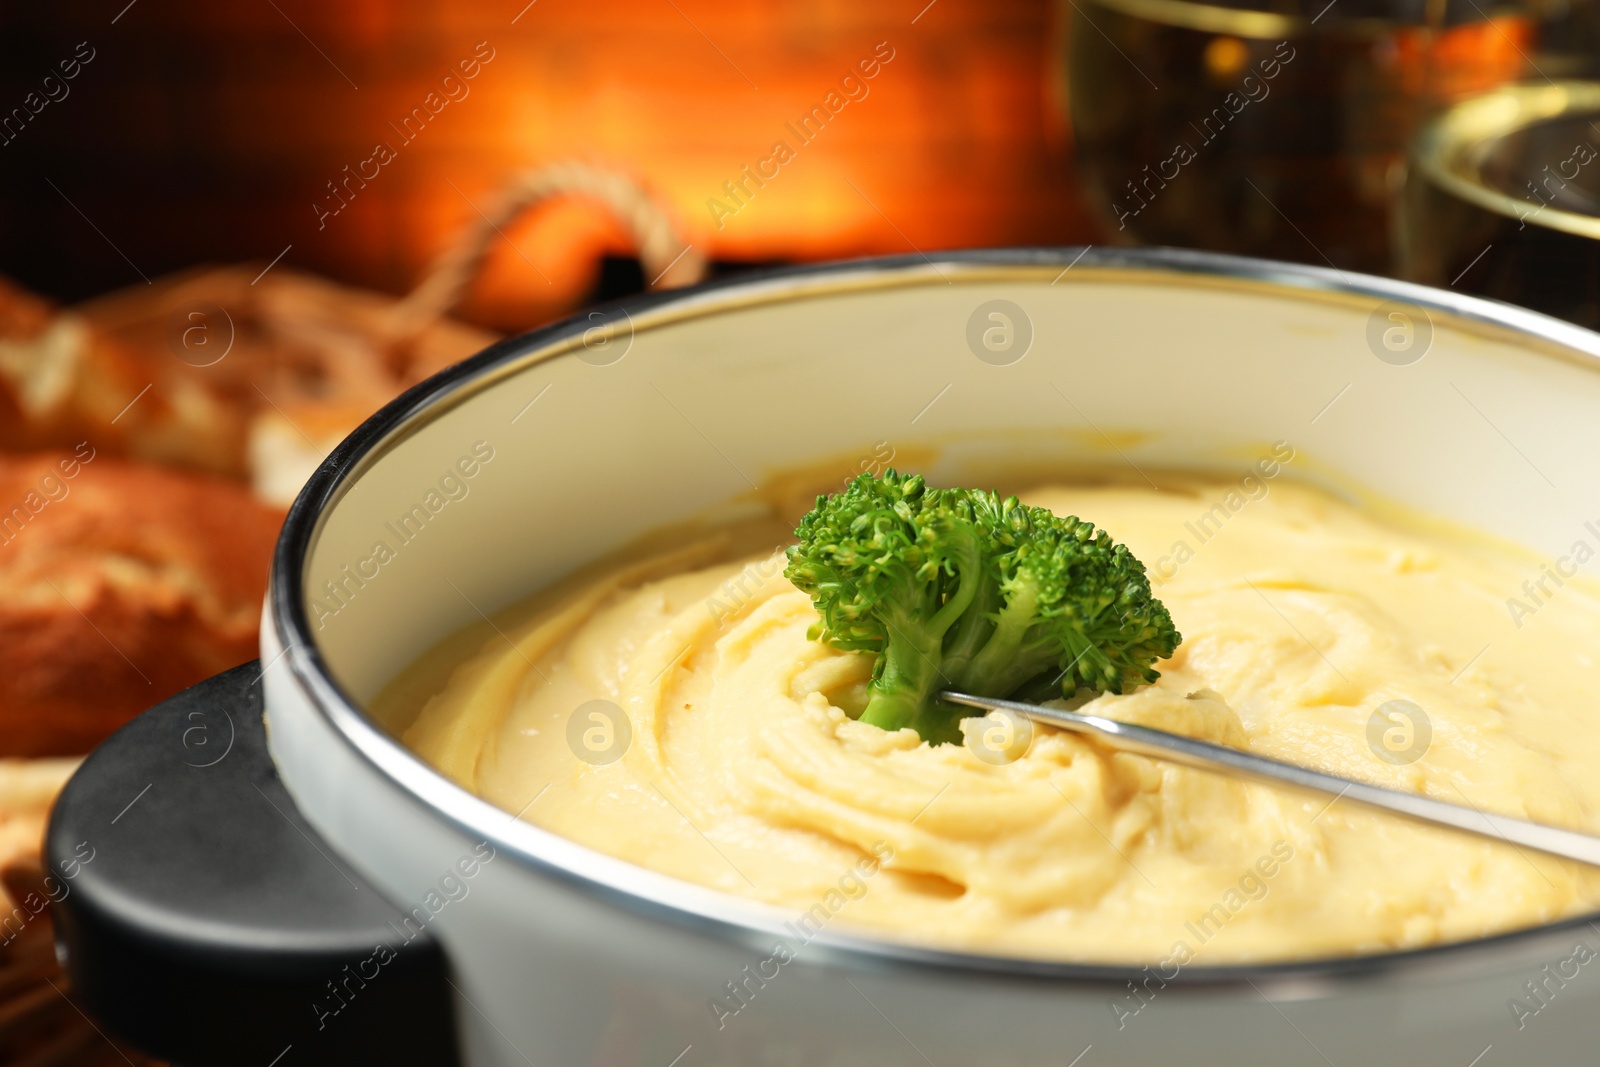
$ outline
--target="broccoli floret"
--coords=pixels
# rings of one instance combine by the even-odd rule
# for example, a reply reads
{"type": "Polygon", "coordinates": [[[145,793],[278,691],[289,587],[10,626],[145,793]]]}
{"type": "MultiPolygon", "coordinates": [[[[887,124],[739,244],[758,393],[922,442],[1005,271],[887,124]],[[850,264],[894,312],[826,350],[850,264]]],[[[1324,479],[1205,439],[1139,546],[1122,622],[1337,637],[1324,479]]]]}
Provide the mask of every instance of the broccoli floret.
{"type": "Polygon", "coordinates": [[[928,743],[960,742],[959,720],[982,712],[937,699],[947,689],[994,697],[1023,696],[1032,699],[1074,694],[1081,688],[1118,693],[1159,677],[1151,664],[1172,654],[1181,640],[1165,607],[1152,596],[1143,565],[1125,548],[1090,524],[982,490],[928,488],[922,477],[888,470],[880,477],[862,473],[840,493],[822,496],[796,529],[798,543],[788,549],[787,578],[812,597],[820,616],[810,635],[840,649],[878,655],[861,720],[888,730],[912,727],[928,743]]]}

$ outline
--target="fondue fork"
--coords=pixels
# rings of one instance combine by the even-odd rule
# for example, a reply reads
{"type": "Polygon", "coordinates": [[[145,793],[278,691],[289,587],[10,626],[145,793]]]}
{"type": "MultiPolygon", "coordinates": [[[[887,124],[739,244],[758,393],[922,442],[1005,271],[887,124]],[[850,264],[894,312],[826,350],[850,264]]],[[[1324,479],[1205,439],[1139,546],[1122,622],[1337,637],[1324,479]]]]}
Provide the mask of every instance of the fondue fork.
{"type": "Polygon", "coordinates": [[[1382,787],[1153,728],[1029,703],[946,691],[941,694],[943,700],[980,709],[1009,711],[1030,720],[1094,737],[1114,748],[1217,773],[1274,785],[1285,785],[1353,801],[1421,822],[1438,825],[1600,867],[1600,837],[1487,812],[1476,808],[1382,787]]]}

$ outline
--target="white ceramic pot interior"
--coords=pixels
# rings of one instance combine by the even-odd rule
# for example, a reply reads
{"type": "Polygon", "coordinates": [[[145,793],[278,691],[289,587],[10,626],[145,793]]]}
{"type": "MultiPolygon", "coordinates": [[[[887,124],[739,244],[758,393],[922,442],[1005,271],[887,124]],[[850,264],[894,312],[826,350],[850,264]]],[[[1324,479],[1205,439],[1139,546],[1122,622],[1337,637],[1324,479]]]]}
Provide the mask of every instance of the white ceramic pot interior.
{"type": "MultiPolygon", "coordinates": [[[[934,447],[929,479],[1083,464],[1241,471],[1276,440],[1295,447],[1299,474],[1369,490],[1555,554],[1572,544],[1600,501],[1600,338],[1532,315],[1373,279],[1344,280],[1329,273],[1202,256],[1087,256],[1063,273],[1074,253],[1001,262],[961,259],[809,273],[694,294],[632,314],[596,317],[587,336],[571,330],[442,391],[428,409],[367,442],[309,537],[304,573],[308,635],[330,679],[357,707],[442,636],[514,602],[650,529],[725,507],[781,471],[837,456],[842,473],[885,441],[901,452],[934,447]],[[1426,354],[1407,363],[1406,325],[1426,354]]],[[[1247,990],[1172,999],[1168,1024],[1130,1039],[1107,1008],[1109,987],[1004,983],[931,971],[854,977],[877,1005],[866,1010],[850,988],[792,983],[790,1015],[833,1031],[816,1044],[775,1021],[750,1045],[703,1033],[720,975],[756,958],[735,940],[636,913],[579,885],[505,865],[503,890],[483,889],[480,917],[440,920],[464,987],[518,1055],[478,1023],[469,1044],[480,1062],[602,1062],[603,1041],[550,1037],[550,1014],[592,1012],[651,1037],[649,1050],[603,1062],[669,1062],[686,1043],[713,1050],[703,1062],[757,1062],[754,1050],[847,1048],[891,1062],[923,1063],[878,1017],[921,1019],[936,1063],[1070,1062],[1084,1044],[1097,1043],[1093,1063],[1134,1063],[1205,1047],[1250,1062],[1316,1062],[1316,1056],[1247,990]],[[486,962],[499,942],[589,975],[582,1006],[534,963],[486,962]],[[972,1032],[983,1009],[1012,1036],[972,1032]],[[1219,1003],[1249,1025],[1218,1022],[1219,1003]]],[[[403,900],[484,812],[482,804],[435,820],[433,801],[454,789],[440,781],[426,802],[392,780],[404,754],[349,759],[327,753],[351,742],[316,704],[339,701],[339,691],[307,683],[308,659],[268,676],[275,756],[309,816],[352,861],[403,900]],[[375,801],[345,795],[340,776],[372,782],[375,801]],[[410,864],[406,841],[431,858],[410,864]]],[[[1407,1001],[1388,984],[1338,992],[1302,984],[1322,1014],[1296,1018],[1324,1047],[1373,1062],[1413,1062],[1454,1032],[1463,1065],[1482,1048],[1464,1044],[1508,1028],[1504,999],[1548,944],[1453,978],[1472,988],[1411,983],[1407,1001]]],[[[648,897],[665,881],[592,861],[648,897]]],[[[554,851],[546,836],[521,838],[561,867],[587,850],[554,851]]],[[[1583,1031],[1555,1022],[1541,1040],[1576,1043],[1583,1031]]],[[[266,653],[275,655],[289,615],[279,606],[266,653]]],[[[704,906],[737,917],[744,905],[728,901],[704,906]]]]}
{"type": "Polygon", "coordinates": [[[1287,440],[1322,473],[1551,553],[1566,550],[1600,498],[1600,373],[1578,362],[1531,355],[1525,343],[1458,326],[1435,310],[1428,353],[1410,366],[1381,362],[1367,342],[1377,298],[1326,298],[1268,286],[1215,286],[1181,274],[1135,276],[1082,264],[1070,272],[944,268],[906,271],[891,285],[775,284],[780,298],[759,303],[762,287],[690,301],[659,326],[642,317],[601,348],[533,363],[435,415],[366,469],[326,517],[309,558],[306,586],[328,608],[315,639],[335,679],[360,702],[446,633],[519,599],[645,531],[722,506],[777,472],[827,457],[871,457],[876,443],[943,446],[929,477],[949,481],[968,467],[1081,463],[1244,470],[1268,442],[1287,440]],[[1013,303],[1031,323],[1032,343],[1020,361],[1001,367],[979,360],[967,343],[972,312],[996,299],[1013,303]],[[494,455],[408,544],[392,533],[452,472],[484,444],[494,455]],[[396,556],[360,586],[346,576],[383,540],[396,556]],[[342,602],[325,594],[328,581],[343,590],[342,602]]]}

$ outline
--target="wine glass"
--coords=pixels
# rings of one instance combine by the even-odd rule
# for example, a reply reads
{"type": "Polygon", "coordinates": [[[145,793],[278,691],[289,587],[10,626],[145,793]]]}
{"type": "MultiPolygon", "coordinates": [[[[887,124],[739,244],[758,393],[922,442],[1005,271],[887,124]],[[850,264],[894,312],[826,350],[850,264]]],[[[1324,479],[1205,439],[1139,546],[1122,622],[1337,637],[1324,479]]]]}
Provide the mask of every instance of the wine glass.
{"type": "Polygon", "coordinates": [[[1380,272],[1392,269],[1393,206],[1404,182],[1407,145],[1425,119],[1455,101],[1523,76],[1549,13],[1541,0],[1240,0],[1200,3],[1183,0],[1066,0],[1069,94],[1079,170],[1111,242],[1179,245],[1380,272]]]}
{"type": "Polygon", "coordinates": [[[1562,81],[1506,87],[1459,104],[1427,124],[1416,140],[1398,218],[1397,241],[1402,275],[1415,280],[1471,292],[1544,311],[1590,328],[1600,328],[1600,81],[1562,81]]]}

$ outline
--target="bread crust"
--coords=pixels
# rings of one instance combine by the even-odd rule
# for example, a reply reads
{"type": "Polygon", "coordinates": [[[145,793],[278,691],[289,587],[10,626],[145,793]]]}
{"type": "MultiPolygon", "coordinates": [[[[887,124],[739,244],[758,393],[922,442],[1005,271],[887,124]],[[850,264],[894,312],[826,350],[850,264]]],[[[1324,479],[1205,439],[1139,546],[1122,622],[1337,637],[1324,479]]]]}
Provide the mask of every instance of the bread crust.
{"type": "Polygon", "coordinates": [[[86,442],[75,451],[0,456],[0,756],[71,755],[87,751],[125,721],[181,689],[256,656],[259,620],[270,557],[284,513],[257,501],[241,486],[210,476],[173,471],[99,454],[86,442]]]}

